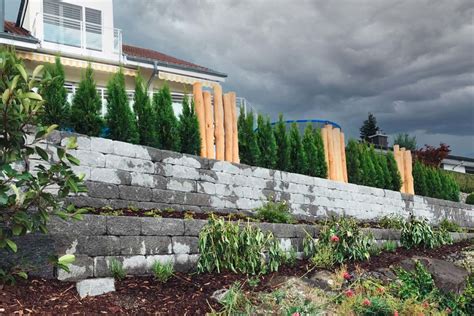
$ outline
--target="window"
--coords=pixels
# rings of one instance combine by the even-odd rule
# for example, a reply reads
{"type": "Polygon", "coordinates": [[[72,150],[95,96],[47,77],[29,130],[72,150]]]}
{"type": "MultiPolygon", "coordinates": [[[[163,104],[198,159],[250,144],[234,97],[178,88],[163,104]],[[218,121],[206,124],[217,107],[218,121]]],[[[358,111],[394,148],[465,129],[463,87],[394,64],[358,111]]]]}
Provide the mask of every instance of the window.
{"type": "Polygon", "coordinates": [[[86,25],[85,23],[86,39],[86,48],[97,50],[102,50],[102,20],[101,11],[89,8],[85,8],[85,17],[86,25]]]}
{"type": "Polygon", "coordinates": [[[76,47],[81,47],[81,34],[82,12],[82,7],[75,5],[52,0],[44,0],[44,37],[45,41],[53,42],[76,47]]]}

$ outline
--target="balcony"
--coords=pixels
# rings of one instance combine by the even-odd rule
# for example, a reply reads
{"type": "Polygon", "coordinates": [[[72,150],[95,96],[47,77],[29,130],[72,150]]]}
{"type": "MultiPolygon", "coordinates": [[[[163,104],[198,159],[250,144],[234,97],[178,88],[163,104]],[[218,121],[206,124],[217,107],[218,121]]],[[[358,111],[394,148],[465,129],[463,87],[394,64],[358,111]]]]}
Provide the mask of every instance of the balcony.
{"type": "Polygon", "coordinates": [[[103,53],[99,56],[115,55],[115,60],[118,56],[120,62],[122,53],[122,29],[104,27],[101,25],[50,14],[40,13],[36,17],[32,29],[32,35],[39,39],[45,47],[52,47],[51,43],[57,48],[58,44],[65,47],[60,47],[62,51],[69,51],[92,57],[98,53],[103,53]]]}

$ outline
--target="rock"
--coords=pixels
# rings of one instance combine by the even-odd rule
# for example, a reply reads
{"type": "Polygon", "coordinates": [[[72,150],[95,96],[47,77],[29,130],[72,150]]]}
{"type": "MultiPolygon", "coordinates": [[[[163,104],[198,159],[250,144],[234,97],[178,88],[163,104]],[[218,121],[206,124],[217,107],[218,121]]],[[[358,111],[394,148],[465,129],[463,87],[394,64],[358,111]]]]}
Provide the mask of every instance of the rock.
{"type": "Polygon", "coordinates": [[[466,285],[466,280],[469,274],[466,270],[450,262],[442,260],[424,257],[418,257],[416,256],[412,258],[403,260],[399,265],[404,269],[410,271],[414,269],[417,260],[425,266],[432,276],[437,287],[444,292],[462,293],[466,285]]]}
{"type": "Polygon", "coordinates": [[[225,289],[216,290],[211,296],[211,298],[215,300],[220,303],[221,302],[222,302],[226,294],[228,293],[228,289],[227,289],[223,288],[225,289]]]}
{"type": "Polygon", "coordinates": [[[95,296],[115,291],[115,284],[113,278],[96,278],[94,279],[88,279],[77,282],[76,286],[78,293],[81,298],[88,296],[95,296]]]}
{"type": "Polygon", "coordinates": [[[366,274],[370,277],[376,278],[386,284],[390,283],[391,282],[396,279],[396,276],[390,269],[386,268],[381,268],[374,271],[369,272],[366,274]]]}
{"type": "Polygon", "coordinates": [[[322,270],[315,273],[315,274],[310,277],[308,281],[314,286],[326,291],[330,291],[334,287],[336,278],[334,274],[334,273],[331,272],[326,270],[322,270]]]}

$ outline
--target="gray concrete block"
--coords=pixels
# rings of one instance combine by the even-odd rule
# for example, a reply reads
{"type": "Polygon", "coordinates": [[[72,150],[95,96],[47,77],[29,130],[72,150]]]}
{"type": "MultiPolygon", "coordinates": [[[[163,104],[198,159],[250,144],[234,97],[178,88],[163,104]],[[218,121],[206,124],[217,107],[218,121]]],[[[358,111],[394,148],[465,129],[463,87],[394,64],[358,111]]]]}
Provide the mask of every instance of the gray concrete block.
{"type": "Polygon", "coordinates": [[[120,239],[115,236],[86,236],[78,238],[77,253],[92,256],[105,256],[120,255],[121,251],[120,239]]]}
{"type": "Polygon", "coordinates": [[[79,208],[86,207],[99,208],[104,207],[108,205],[108,201],[107,199],[97,198],[86,196],[70,196],[65,199],[65,203],[74,205],[79,208]]]}
{"type": "Polygon", "coordinates": [[[106,167],[111,169],[115,169],[143,173],[148,173],[153,174],[155,169],[154,163],[148,160],[133,158],[119,156],[113,155],[106,155],[106,167]]]}
{"type": "Polygon", "coordinates": [[[102,182],[111,184],[115,184],[130,185],[131,183],[131,176],[129,172],[121,170],[106,168],[92,168],[90,174],[90,181],[102,182]]]}
{"type": "Polygon", "coordinates": [[[125,200],[140,201],[151,201],[152,197],[152,190],[149,188],[134,186],[121,186],[123,185],[119,186],[120,198],[125,200]]]}
{"type": "Polygon", "coordinates": [[[67,234],[87,236],[102,235],[106,235],[106,217],[98,215],[88,215],[83,215],[83,220],[79,221],[75,220],[65,220],[58,218],[60,217],[53,216],[47,224],[49,234],[67,234]]]}
{"type": "Polygon", "coordinates": [[[82,165],[101,168],[105,167],[105,155],[101,153],[93,151],[77,150],[73,150],[75,151],[71,151],[71,154],[80,160],[80,165],[82,165]]]}
{"type": "Polygon", "coordinates": [[[154,202],[172,204],[184,204],[185,202],[185,193],[177,191],[162,190],[158,189],[154,189],[152,192],[152,199],[154,202]]]}
{"type": "Polygon", "coordinates": [[[93,260],[91,257],[84,255],[75,255],[75,259],[73,263],[68,266],[70,272],[67,272],[61,269],[58,269],[58,274],[57,278],[62,281],[76,281],[89,278],[93,276],[93,260]]]}
{"type": "Polygon", "coordinates": [[[141,231],[142,219],[138,217],[122,216],[107,216],[107,235],[123,236],[140,235],[141,231]]]}
{"type": "Polygon", "coordinates": [[[142,218],[142,232],[141,230],[142,235],[170,236],[175,236],[184,235],[184,221],[180,219],[164,218],[142,218]]]}
{"type": "Polygon", "coordinates": [[[145,255],[166,254],[170,254],[172,251],[172,243],[170,237],[162,236],[120,236],[121,250],[121,254],[126,256],[133,255],[145,255]]]}
{"type": "Polygon", "coordinates": [[[182,236],[175,236],[177,237],[172,237],[173,253],[176,254],[195,254],[199,253],[199,246],[198,248],[199,241],[198,237],[182,236]]]}
{"type": "Polygon", "coordinates": [[[119,190],[117,185],[105,183],[106,182],[96,182],[88,181],[85,183],[88,189],[88,194],[90,197],[94,197],[106,199],[114,199],[119,197],[119,190]]]}
{"type": "Polygon", "coordinates": [[[195,270],[199,259],[199,255],[180,254],[176,254],[178,255],[175,255],[175,261],[174,268],[176,271],[183,272],[189,272],[195,270]]]}
{"type": "Polygon", "coordinates": [[[192,180],[181,179],[171,178],[167,178],[167,182],[166,189],[175,191],[188,192],[196,192],[197,190],[197,186],[196,181],[192,180]]]}
{"type": "Polygon", "coordinates": [[[91,142],[91,151],[99,152],[101,153],[112,154],[113,152],[113,141],[109,139],[102,138],[96,137],[92,137],[90,138],[91,142]]]}
{"type": "Polygon", "coordinates": [[[189,205],[204,206],[210,206],[210,196],[206,194],[198,193],[194,193],[189,192],[185,193],[185,204],[189,205]]]}
{"type": "Polygon", "coordinates": [[[97,278],[91,279],[84,280],[77,282],[76,287],[78,293],[81,299],[90,296],[96,296],[115,291],[115,280],[112,278],[97,278]]]}
{"type": "Polygon", "coordinates": [[[186,221],[185,219],[184,224],[185,228],[184,235],[189,236],[199,236],[199,234],[201,230],[208,222],[207,220],[192,220],[186,221]]]}

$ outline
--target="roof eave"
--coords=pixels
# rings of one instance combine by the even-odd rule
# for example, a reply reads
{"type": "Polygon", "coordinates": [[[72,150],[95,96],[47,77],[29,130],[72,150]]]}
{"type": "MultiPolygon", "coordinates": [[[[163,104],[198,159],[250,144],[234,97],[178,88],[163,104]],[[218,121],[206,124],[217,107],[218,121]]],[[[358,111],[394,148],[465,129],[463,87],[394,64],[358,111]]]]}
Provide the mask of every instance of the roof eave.
{"type": "Polygon", "coordinates": [[[19,35],[11,33],[3,32],[4,33],[0,33],[0,37],[12,40],[21,41],[35,44],[39,43],[39,40],[34,37],[30,36],[27,36],[19,35]]]}
{"type": "Polygon", "coordinates": [[[198,73],[206,74],[215,76],[223,78],[227,78],[228,76],[227,74],[215,71],[210,69],[206,70],[201,69],[194,67],[182,65],[174,63],[166,62],[154,59],[134,56],[132,55],[124,54],[129,60],[133,61],[153,64],[155,62],[160,66],[162,66],[174,68],[182,70],[192,71],[198,73]]]}

